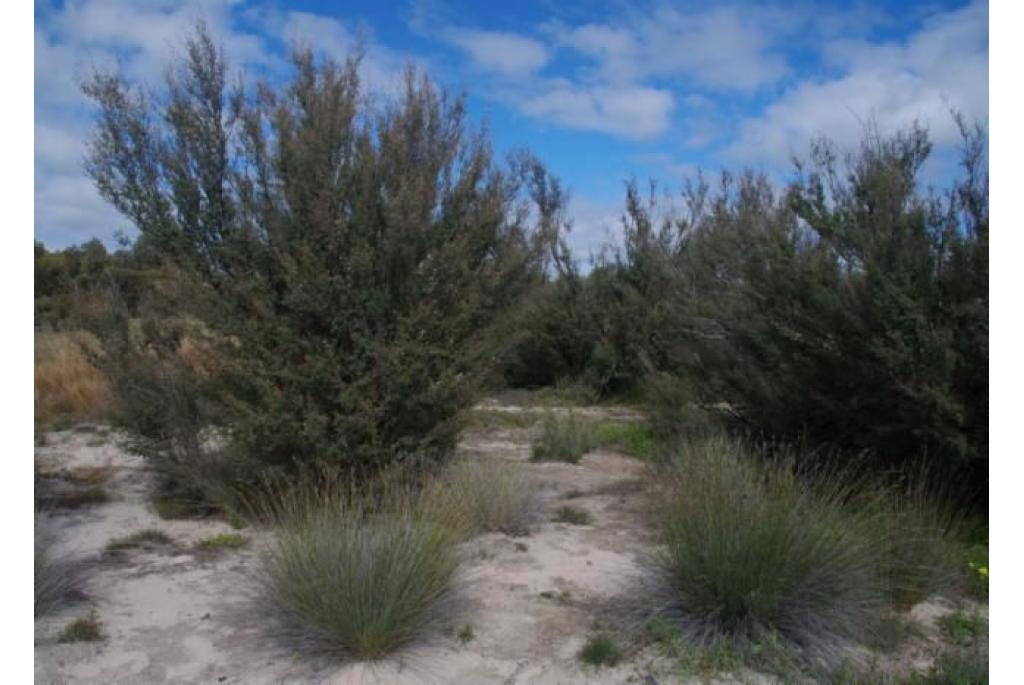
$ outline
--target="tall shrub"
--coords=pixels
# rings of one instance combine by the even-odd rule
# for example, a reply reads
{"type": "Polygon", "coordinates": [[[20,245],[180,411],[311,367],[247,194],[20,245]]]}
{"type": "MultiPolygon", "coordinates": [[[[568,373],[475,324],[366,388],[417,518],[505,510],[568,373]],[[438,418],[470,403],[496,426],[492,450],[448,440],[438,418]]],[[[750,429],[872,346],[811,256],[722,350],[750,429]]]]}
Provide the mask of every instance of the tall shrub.
{"type": "Polygon", "coordinates": [[[496,161],[485,132],[469,123],[464,100],[439,91],[428,79],[409,70],[396,97],[376,106],[360,88],[357,59],[338,64],[299,50],[293,57],[294,76],[289,83],[230,87],[226,60],[201,25],[158,96],[145,95],[114,74],[96,74],[84,88],[100,109],[86,167],[102,195],[135,224],[150,251],[175,266],[193,287],[193,306],[213,329],[225,362],[215,378],[230,447],[261,468],[292,469],[296,462],[314,460],[353,472],[368,472],[413,453],[441,456],[453,445],[457,412],[470,401],[481,374],[500,345],[503,317],[543,271],[547,247],[557,239],[561,196],[557,183],[528,154],[496,161]]]}
{"type": "Polygon", "coordinates": [[[669,331],[671,366],[695,379],[705,401],[724,402],[738,423],[760,434],[802,439],[875,455],[882,466],[903,468],[924,455],[933,471],[966,473],[965,491],[977,495],[984,491],[987,466],[988,203],[983,131],[964,128],[963,174],[945,194],[920,189],[921,170],[932,149],[926,131],[916,127],[887,138],[870,131],[859,150],[843,157],[830,143],[816,144],[810,164],[798,167],[798,178],[780,193],[765,179],[750,174],[726,179],[717,193],[704,184],[691,187],[691,212],[677,247],[669,331]]]}

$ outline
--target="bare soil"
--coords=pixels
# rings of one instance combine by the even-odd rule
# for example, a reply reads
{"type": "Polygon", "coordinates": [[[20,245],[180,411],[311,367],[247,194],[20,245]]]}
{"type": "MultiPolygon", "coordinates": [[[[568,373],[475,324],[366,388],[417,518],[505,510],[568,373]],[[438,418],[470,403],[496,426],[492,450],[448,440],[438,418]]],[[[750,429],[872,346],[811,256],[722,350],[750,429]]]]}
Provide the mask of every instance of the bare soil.
{"type": "MultiPolygon", "coordinates": [[[[616,609],[641,577],[644,557],[655,549],[645,518],[643,463],[611,451],[592,451],[578,464],[529,462],[529,430],[496,428],[467,433],[459,448],[472,457],[512,462],[531,475],[542,494],[547,521],[525,538],[490,533],[463,544],[459,593],[465,605],[457,622],[417,647],[375,664],[343,664],[292,653],[266,636],[254,607],[254,575],[268,532],[249,527],[238,532],[252,540],[247,548],[212,552],[195,547],[203,537],[235,531],[223,520],[161,520],[147,502],[152,480],[141,459],[122,448],[122,436],[101,427],[89,426],[49,434],[36,449],[36,467],[44,487],[80,487],[87,474],[110,474],[100,486],[111,496],[108,502],[53,512],[59,551],[79,561],[84,571],[84,597],[61,612],[35,621],[35,679],[37,683],[378,683],[382,685],[422,683],[519,684],[634,683],[648,685],[690,682],[674,672],[672,661],[649,649],[630,650],[621,665],[597,670],[580,664],[576,654],[596,628],[624,625],[616,609]],[[104,637],[100,642],[61,644],[55,638],[66,623],[93,610],[104,637]],[[114,555],[103,551],[112,540],[146,529],[158,529],[172,538],[170,545],[151,545],[114,555]],[[592,520],[587,526],[550,522],[551,512],[565,504],[588,511],[592,520]],[[458,633],[466,624],[473,630],[470,641],[459,640],[458,633]]],[[[899,658],[926,666],[934,656],[933,639],[925,637],[913,650],[900,652],[899,658]]],[[[928,602],[914,610],[931,635],[936,617],[953,608],[928,602]]],[[[772,682],[767,676],[747,672],[721,675],[716,682],[772,682]]],[[[634,411],[590,408],[589,412],[628,421],[636,417],[634,411]]],[[[486,408],[509,412],[521,409],[491,402],[486,408]]]]}

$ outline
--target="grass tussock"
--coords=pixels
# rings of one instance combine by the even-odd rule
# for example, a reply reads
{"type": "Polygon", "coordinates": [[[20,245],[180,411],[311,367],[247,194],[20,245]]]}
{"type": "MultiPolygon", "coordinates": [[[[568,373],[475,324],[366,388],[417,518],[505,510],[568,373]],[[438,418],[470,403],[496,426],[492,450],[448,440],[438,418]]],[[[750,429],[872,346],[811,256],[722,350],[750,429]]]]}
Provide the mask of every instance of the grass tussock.
{"type": "Polygon", "coordinates": [[[577,655],[579,660],[585,664],[598,668],[605,666],[614,667],[621,662],[623,655],[622,649],[612,637],[604,633],[600,633],[590,636],[577,655]]]}
{"type": "Polygon", "coordinates": [[[71,332],[36,332],[35,337],[34,383],[35,389],[35,419],[37,424],[50,425],[63,422],[93,420],[105,417],[112,407],[111,383],[90,359],[103,355],[103,351],[99,341],[93,336],[81,331],[71,332]]]}
{"type": "Polygon", "coordinates": [[[562,415],[555,413],[549,413],[544,418],[532,446],[532,460],[537,461],[560,461],[577,464],[585,454],[596,446],[591,423],[573,413],[562,415]]]}
{"type": "Polygon", "coordinates": [[[64,627],[57,637],[57,641],[61,643],[86,642],[93,642],[102,640],[103,638],[99,622],[94,613],[90,615],[76,619],[71,622],[64,627]]]}
{"type": "Polygon", "coordinates": [[[436,510],[428,512],[421,494],[402,484],[388,485],[371,495],[335,488],[301,487],[281,495],[275,505],[276,539],[263,559],[263,597],[281,636],[317,650],[359,660],[376,660],[413,642],[448,618],[457,563],[454,547],[463,532],[458,525],[446,525],[436,510]]]}
{"type": "Polygon", "coordinates": [[[79,588],[80,582],[80,569],[68,560],[57,554],[54,549],[54,535],[49,521],[44,514],[37,513],[35,517],[34,546],[34,616],[38,617],[54,612],[68,602],[79,588]]]}
{"type": "Polygon", "coordinates": [[[448,466],[437,478],[427,484],[424,491],[424,506],[442,519],[461,524],[466,535],[492,532],[498,532],[514,536],[527,535],[539,520],[541,508],[538,490],[528,477],[508,464],[470,459],[461,459],[448,466]]]}
{"type": "Polygon", "coordinates": [[[915,511],[913,502],[896,498],[889,490],[876,491],[868,503],[858,484],[836,471],[800,475],[790,459],[771,461],[744,444],[721,436],[682,442],[673,464],[659,474],[667,484],[661,519],[664,550],[657,561],[663,595],[660,614],[670,619],[693,644],[709,646],[724,640],[743,649],[775,638],[800,647],[806,660],[830,659],[847,640],[865,641],[907,587],[928,595],[944,575],[941,569],[944,554],[937,559],[922,540],[946,542],[944,529],[935,522],[934,514],[915,511]],[[911,532],[911,541],[895,541],[893,537],[911,532]]]}
{"type": "Polygon", "coordinates": [[[567,505],[563,505],[556,510],[552,517],[552,521],[558,523],[564,523],[572,525],[588,525],[592,520],[591,515],[585,510],[567,505]]]}
{"type": "Polygon", "coordinates": [[[891,600],[896,609],[906,610],[935,593],[951,593],[962,580],[962,561],[965,555],[963,539],[963,521],[954,509],[928,492],[927,479],[922,476],[914,486],[889,486],[868,481],[860,484],[854,507],[873,527],[871,535],[878,547],[881,572],[891,600]]]}

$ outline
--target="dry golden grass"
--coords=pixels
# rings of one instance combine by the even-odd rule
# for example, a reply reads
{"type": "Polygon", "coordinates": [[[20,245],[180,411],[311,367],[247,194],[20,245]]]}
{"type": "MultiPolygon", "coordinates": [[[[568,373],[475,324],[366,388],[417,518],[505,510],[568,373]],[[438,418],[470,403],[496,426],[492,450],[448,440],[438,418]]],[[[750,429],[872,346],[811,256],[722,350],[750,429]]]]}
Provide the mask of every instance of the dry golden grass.
{"type": "Polygon", "coordinates": [[[35,419],[37,424],[50,424],[61,421],[73,421],[94,420],[102,417],[111,408],[112,398],[110,382],[89,359],[103,354],[98,338],[82,331],[69,332],[36,332],[35,337],[35,363],[34,367],[35,393],[35,419]]]}
{"type": "Polygon", "coordinates": [[[177,355],[191,371],[201,376],[209,376],[220,362],[208,340],[185,333],[180,340],[177,349],[177,355]]]}

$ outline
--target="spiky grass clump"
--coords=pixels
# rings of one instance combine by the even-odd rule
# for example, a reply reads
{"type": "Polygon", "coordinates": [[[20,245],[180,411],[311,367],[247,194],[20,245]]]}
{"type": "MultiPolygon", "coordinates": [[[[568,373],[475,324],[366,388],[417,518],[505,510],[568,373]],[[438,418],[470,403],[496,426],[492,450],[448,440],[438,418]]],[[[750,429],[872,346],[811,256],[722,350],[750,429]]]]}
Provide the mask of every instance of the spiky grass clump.
{"type": "Polygon", "coordinates": [[[695,644],[712,645],[725,638],[737,645],[752,645],[777,636],[801,646],[811,658],[828,657],[844,639],[865,637],[887,604],[875,542],[870,535],[870,514],[860,520],[845,506],[851,494],[842,478],[820,477],[813,486],[797,476],[789,463],[764,464],[741,443],[721,436],[682,443],[675,463],[664,476],[671,483],[661,519],[665,550],[657,561],[666,594],[663,611],[695,644]]]}
{"type": "Polygon", "coordinates": [[[424,492],[424,504],[431,514],[450,522],[454,519],[465,524],[465,533],[469,535],[490,532],[498,532],[513,536],[526,535],[539,520],[541,508],[538,490],[528,477],[507,464],[469,459],[461,459],[452,464],[437,478],[426,485],[424,492]],[[453,514],[451,507],[461,510],[453,514]]]}
{"type": "Polygon", "coordinates": [[[64,605],[79,587],[81,578],[80,568],[69,560],[59,556],[54,550],[54,536],[49,519],[44,515],[37,512],[35,518],[34,569],[34,616],[38,617],[51,613],[64,605]]]}
{"type": "Polygon", "coordinates": [[[459,534],[424,511],[421,497],[402,486],[390,486],[372,496],[337,491],[291,492],[277,506],[277,538],[264,558],[264,597],[284,634],[323,651],[355,659],[375,660],[415,641],[447,616],[457,563],[453,547],[459,534]]]}
{"type": "Polygon", "coordinates": [[[851,510],[871,523],[871,535],[878,547],[881,573],[892,602],[897,609],[906,610],[931,595],[954,590],[962,576],[962,560],[965,554],[964,521],[941,497],[929,491],[927,474],[918,474],[911,485],[894,485],[867,480],[858,483],[856,496],[851,499],[851,510]]]}
{"type": "Polygon", "coordinates": [[[572,413],[563,416],[550,412],[543,420],[538,434],[532,446],[532,459],[536,461],[562,461],[575,464],[579,462],[585,454],[595,446],[591,424],[572,413]]]}

